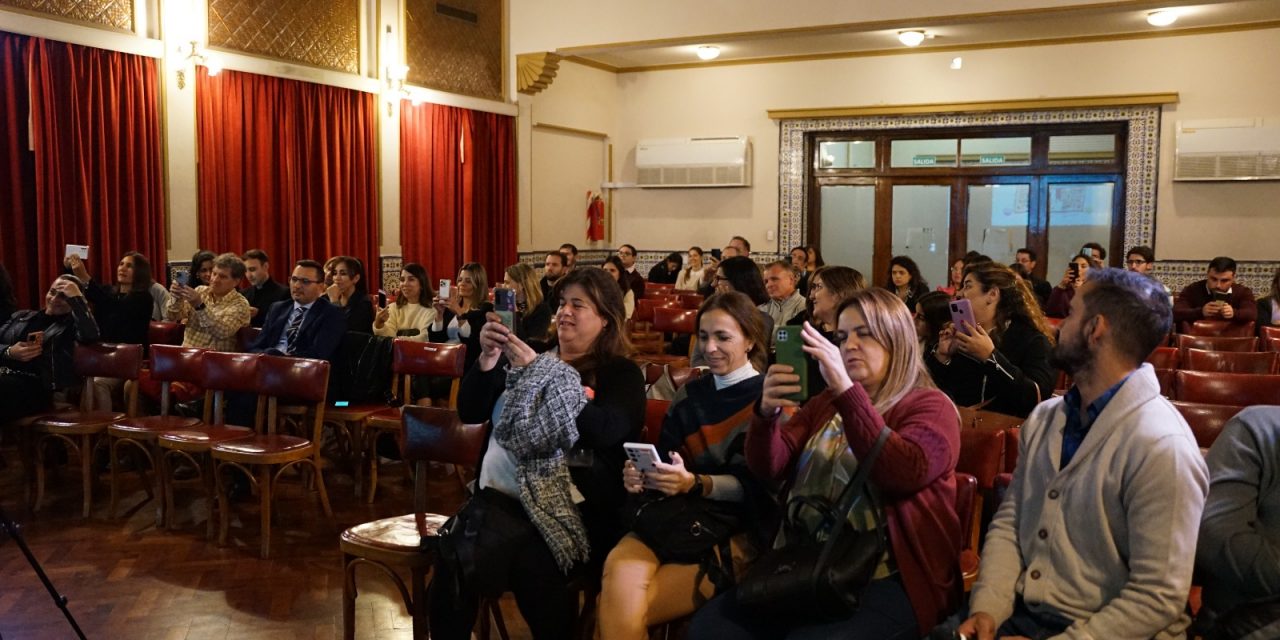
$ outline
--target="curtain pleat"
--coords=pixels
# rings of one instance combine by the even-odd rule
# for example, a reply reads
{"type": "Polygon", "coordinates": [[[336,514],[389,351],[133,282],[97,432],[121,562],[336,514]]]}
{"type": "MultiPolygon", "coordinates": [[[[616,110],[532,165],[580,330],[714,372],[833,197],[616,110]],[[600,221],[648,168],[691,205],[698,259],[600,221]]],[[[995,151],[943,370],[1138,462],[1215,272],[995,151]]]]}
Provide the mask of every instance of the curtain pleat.
{"type": "Polygon", "coordinates": [[[38,304],[42,287],[37,270],[29,268],[37,261],[36,245],[31,241],[37,228],[34,154],[30,148],[28,74],[26,70],[26,52],[31,38],[0,31],[0,258],[13,284],[13,292],[18,308],[32,308],[38,304]]]}

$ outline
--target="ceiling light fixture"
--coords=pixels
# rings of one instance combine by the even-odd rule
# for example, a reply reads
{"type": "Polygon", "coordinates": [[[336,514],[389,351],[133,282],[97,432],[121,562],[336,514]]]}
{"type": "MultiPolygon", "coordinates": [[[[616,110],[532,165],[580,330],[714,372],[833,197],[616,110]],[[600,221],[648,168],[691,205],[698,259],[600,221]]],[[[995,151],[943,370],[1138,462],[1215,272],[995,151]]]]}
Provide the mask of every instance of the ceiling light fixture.
{"type": "Polygon", "coordinates": [[[963,62],[962,57],[954,57],[950,63],[950,69],[955,70],[961,70],[963,66],[963,62]]]}
{"type": "Polygon", "coordinates": [[[702,60],[707,61],[715,59],[720,55],[720,48],[716,46],[704,45],[696,48],[696,56],[702,60]]]}
{"type": "Polygon", "coordinates": [[[1151,12],[1147,15],[1147,22],[1153,26],[1162,27],[1172,25],[1179,17],[1176,11],[1170,10],[1159,10],[1151,12]]]}
{"type": "Polygon", "coordinates": [[[898,33],[898,38],[903,45],[910,47],[915,47],[921,44],[926,37],[925,32],[920,30],[909,30],[907,31],[902,31],[898,33]]]}

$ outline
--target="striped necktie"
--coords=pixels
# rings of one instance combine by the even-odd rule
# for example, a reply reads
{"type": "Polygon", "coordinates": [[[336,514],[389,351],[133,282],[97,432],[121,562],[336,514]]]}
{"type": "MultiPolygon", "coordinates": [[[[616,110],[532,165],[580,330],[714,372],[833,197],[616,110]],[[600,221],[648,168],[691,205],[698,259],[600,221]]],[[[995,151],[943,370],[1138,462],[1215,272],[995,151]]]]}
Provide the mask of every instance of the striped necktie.
{"type": "Polygon", "coordinates": [[[286,346],[285,353],[291,356],[294,352],[294,346],[299,330],[308,307],[299,307],[294,310],[285,332],[286,336],[286,346]]]}

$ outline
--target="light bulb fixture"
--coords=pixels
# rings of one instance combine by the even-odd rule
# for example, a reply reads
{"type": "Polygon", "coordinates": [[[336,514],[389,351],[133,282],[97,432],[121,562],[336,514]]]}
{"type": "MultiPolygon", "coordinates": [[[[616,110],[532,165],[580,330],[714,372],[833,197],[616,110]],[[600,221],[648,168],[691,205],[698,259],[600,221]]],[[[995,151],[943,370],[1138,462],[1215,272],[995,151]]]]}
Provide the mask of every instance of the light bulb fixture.
{"type": "Polygon", "coordinates": [[[206,67],[207,72],[210,77],[217,76],[222,68],[220,62],[205,50],[199,46],[198,41],[192,40],[188,44],[180,45],[177,51],[180,57],[179,66],[176,73],[177,77],[177,84],[179,89],[184,89],[186,85],[186,73],[189,69],[194,70],[194,66],[201,65],[206,67]]]}
{"type": "Polygon", "coordinates": [[[696,47],[696,54],[698,58],[705,61],[709,61],[717,58],[720,54],[720,48],[716,46],[706,45],[696,47]]]}
{"type": "Polygon", "coordinates": [[[1171,25],[1179,18],[1178,13],[1172,10],[1157,10],[1149,13],[1146,18],[1148,23],[1153,26],[1162,27],[1171,25]]]}
{"type": "Polygon", "coordinates": [[[950,69],[955,70],[961,70],[963,66],[963,61],[962,57],[954,57],[950,63],[950,69]]]}
{"type": "Polygon", "coordinates": [[[406,83],[410,67],[399,61],[399,56],[400,49],[391,25],[387,24],[384,31],[382,52],[385,62],[383,69],[383,85],[382,96],[385,102],[388,117],[393,116],[395,105],[404,99],[412,99],[413,95],[406,83]]]}
{"type": "Polygon", "coordinates": [[[910,47],[915,47],[920,45],[926,37],[925,32],[920,30],[909,30],[907,31],[902,31],[898,33],[898,38],[903,45],[910,47]]]}

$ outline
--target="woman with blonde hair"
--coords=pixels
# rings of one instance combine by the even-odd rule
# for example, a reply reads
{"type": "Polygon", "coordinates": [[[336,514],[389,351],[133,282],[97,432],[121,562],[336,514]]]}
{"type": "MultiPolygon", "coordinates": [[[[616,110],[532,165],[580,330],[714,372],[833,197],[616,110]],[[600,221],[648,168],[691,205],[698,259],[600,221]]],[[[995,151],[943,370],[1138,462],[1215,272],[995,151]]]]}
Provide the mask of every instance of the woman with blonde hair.
{"type": "Polygon", "coordinates": [[[542,292],[536,272],[532,267],[524,263],[516,263],[505,268],[503,286],[514,290],[520,322],[516,323],[516,334],[523,340],[539,344],[546,343],[551,317],[551,308],[544,304],[542,292]]]}
{"type": "Polygon", "coordinates": [[[674,289],[694,291],[698,289],[705,277],[707,267],[703,260],[703,250],[698,246],[691,246],[687,253],[688,262],[680,271],[675,283],[674,289]]]}

